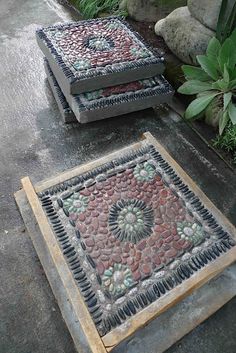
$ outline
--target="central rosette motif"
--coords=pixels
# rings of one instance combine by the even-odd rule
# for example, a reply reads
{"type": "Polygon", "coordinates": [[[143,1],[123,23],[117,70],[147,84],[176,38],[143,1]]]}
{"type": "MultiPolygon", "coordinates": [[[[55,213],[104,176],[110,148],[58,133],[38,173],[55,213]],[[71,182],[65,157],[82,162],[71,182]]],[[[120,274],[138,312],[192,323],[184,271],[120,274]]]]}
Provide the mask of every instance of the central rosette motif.
{"type": "Polygon", "coordinates": [[[112,49],[114,47],[114,43],[111,39],[104,36],[94,36],[87,38],[85,42],[85,46],[93,50],[98,51],[104,51],[112,49]]]}
{"type": "Polygon", "coordinates": [[[154,215],[153,211],[151,207],[146,205],[144,201],[133,199],[131,200],[120,200],[115,204],[111,207],[109,217],[109,223],[110,229],[115,236],[121,241],[126,241],[136,243],[144,238],[149,237],[152,233],[152,229],[154,222],[154,215]]]}

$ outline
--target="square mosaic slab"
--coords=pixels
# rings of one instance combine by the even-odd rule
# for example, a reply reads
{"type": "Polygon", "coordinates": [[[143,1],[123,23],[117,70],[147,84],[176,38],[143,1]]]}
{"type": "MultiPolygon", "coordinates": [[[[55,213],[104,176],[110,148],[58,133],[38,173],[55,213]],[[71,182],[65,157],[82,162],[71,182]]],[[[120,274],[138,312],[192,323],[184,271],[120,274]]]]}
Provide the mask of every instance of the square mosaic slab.
{"type": "Polygon", "coordinates": [[[42,51],[49,61],[52,70],[63,92],[76,94],[114,85],[130,82],[137,80],[154,76],[162,73],[164,69],[163,58],[146,45],[138,33],[134,32],[125,21],[116,17],[110,18],[91,20],[59,25],[40,29],[36,33],[37,41],[42,51]]]}
{"type": "Polygon", "coordinates": [[[81,297],[102,341],[108,351],[156,316],[160,312],[168,308],[196,288],[215,276],[236,259],[235,230],[191,180],[149,133],[145,140],[98,162],[93,162],[87,167],[81,167],[42,184],[36,190],[37,194],[32,196],[23,181],[24,188],[33,209],[37,208],[36,213],[43,215],[41,231],[45,230],[46,220],[54,240],[59,245],[74,282],[78,286],[81,297]]]}
{"type": "Polygon", "coordinates": [[[174,92],[172,88],[162,75],[150,78],[111,87],[105,88],[90,92],[73,95],[67,94],[67,101],[61,90],[51,69],[47,60],[44,63],[47,77],[62,115],[65,122],[73,122],[77,120],[81,123],[87,123],[93,121],[116,116],[148,108],[162,103],[166,103],[170,101],[174,92]]]}

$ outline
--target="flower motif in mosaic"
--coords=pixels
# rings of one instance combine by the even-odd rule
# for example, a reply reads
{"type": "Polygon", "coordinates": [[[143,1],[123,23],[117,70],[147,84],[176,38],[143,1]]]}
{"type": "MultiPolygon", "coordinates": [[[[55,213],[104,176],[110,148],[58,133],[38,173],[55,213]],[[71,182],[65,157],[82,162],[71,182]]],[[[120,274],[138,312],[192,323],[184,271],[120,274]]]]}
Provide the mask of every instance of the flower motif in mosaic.
{"type": "Polygon", "coordinates": [[[106,28],[111,30],[115,30],[119,28],[122,28],[122,24],[118,22],[111,22],[107,24],[106,27],[106,28]]]}
{"type": "Polygon", "coordinates": [[[90,60],[86,59],[78,59],[73,65],[76,70],[80,71],[85,70],[91,67],[91,63],[90,60]]]}
{"type": "Polygon", "coordinates": [[[112,267],[110,267],[106,270],[105,271],[103,276],[102,277],[102,281],[104,288],[108,290],[111,294],[115,296],[121,294],[125,293],[127,289],[129,289],[134,283],[130,269],[126,266],[119,264],[115,263],[112,267]]]}
{"type": "Polygon", "coordinates": [[[88,101],[90,101],[98,99],[102,97],[102,90],[97,90],[93,91],[84,93],[84,95],[88,101]]]}
{"type": "Polygon", "coordinates": [[[157,84],[156,80],[153,78],[149,78],[151,79],[145,79],[140,81],[145,88],[151,88],[157,84]]]}
{"type": "Polygon", "coordinates": [[[89,36],[85,41],[85,46],[95,51],[107,51],[111,50],[114,46],[114,44],[113,40],[107,37],[103,36],[89,36]]]}
{"type": "Polygon", "coordinates": [[[131,49],[130,47],[130,52],[134,57],[139,58],[145,58],[149,57],[150,54],[149,54],[147,50],[142,48],[132,47],[131,49]]]}
{"type": "Polygon", "coordinates": [[[71,215],[72,213],[77,214],[83,213],[87,208],[89,201],[88,197],[81,195],[78,193],[74,193],[70,198],[66,199],[63,203],[63,207],[68,210],[68,211],[71,215]]]}
{"type": "Polygon", "coordinates": [[[185,240],[187,240],[191,242],[195,245],[199,244],[200,243],[204,240],[204,233],[202,228],[203,227],[196,223],[182,222],[184,223],[177,223],[177,231],[181,238],[185,240]]]}
{"type": "Polygon", "coordinates": [[[142,239],[147,237],[152,234],[152,229],[154,222],[154,214],[152,208],[147,206],[144,201],[134,199],[132,200],[121,200],[119,201],[111,207],[109,215],[109,223],[110,229],[115,236],[121,241],[128,241],[134,243],[136,243],[142,239]]]}
{"type": "Polygon", "coordinates": [[[137,180],[142,182],[151,180],[155,177],[156,173],[156,171],[155,166],[147,162],[143,163],[145,164],[137,164],[135,168],[134,169],[134,176],[137,180]]]}

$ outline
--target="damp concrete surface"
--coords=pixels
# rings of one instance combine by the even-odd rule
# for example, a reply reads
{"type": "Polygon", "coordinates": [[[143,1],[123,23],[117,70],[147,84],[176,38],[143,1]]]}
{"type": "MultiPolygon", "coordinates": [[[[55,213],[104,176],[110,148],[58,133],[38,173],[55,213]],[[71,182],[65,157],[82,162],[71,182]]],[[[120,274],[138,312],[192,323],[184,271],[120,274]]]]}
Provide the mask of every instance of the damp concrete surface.
{"type": "MultiPolygon", "coordinates": [[[[29,175],[32,181],[36,182],[108,153],[138,140],[143,132],[150,131],[166,148],[170,153],[230,220],[236,225],[235,175],[217,155],[213,153],[189,127],[166,109],[151,109],[86,125],[64,125],[45,78],[43,63],[43,56],[36,44],[35,31],[38,27],[51,25],[60,22],[71,20],[71,14],[59,4],[51,0],[0,0],[0,116],[1,120],[0,131],[0,228],[1,232],[0,251],[0,353],[75,353],[74,345],[60,312],[23,222],[16,206],[13,195],[21,187],[20,178],[29,175]]],[[[234,299],[170,349],[167,353],[236,353],[236,300],[234,299]]]]}

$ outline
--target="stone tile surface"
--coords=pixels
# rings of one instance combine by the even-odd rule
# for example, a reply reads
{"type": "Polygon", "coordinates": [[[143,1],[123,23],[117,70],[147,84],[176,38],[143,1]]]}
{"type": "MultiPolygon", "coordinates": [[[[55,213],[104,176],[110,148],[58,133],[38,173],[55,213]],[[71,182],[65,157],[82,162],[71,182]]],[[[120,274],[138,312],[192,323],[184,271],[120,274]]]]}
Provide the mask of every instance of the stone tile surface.
{"type": "Polygon", "coordinates": [[[181,285],[184,281],[211,262],[228,251],[236,243],[233,239],[195,195],[181,180],[181,175],[178,176],[152,145],[146,143],[140,150],[130,149],[129,153],[65,182],[44,191],[38,195],[60,245],[95,323],[101,336],[105,335],[114,327],[121,325],[125,320],[156,300],[176,286],[181,285]]]}

